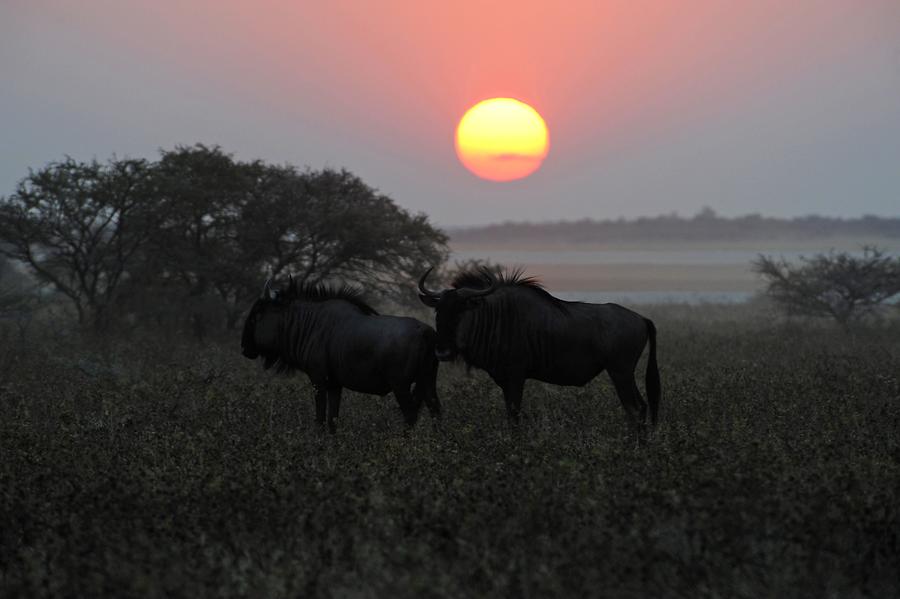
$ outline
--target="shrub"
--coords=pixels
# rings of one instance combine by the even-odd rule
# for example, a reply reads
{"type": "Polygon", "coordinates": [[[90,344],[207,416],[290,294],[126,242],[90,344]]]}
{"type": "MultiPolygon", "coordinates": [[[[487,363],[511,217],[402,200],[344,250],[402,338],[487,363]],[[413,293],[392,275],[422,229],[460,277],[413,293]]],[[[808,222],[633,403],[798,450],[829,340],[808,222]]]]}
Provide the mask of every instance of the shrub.
{"type": "Polygon", "coordinates": [[[900,258],[890,256],[877,247],[865,246],[861,255],[832,251],[827,254],[818,254],[810,258],[801,257],[799,265],[793,265],[784,260],[762,255],[753,263],[753,269],[767,281],[766,294],[792,314],[832,318],[843,326],[876,312],[878,308],[900,293],[900,258]]]}

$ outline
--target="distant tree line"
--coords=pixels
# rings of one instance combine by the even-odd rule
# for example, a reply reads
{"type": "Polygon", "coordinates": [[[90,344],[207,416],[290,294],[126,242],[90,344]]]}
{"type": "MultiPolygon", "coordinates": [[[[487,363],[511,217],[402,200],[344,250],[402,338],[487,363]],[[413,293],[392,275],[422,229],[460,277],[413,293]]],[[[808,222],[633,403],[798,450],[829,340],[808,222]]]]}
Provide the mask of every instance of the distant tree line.
{"type": "Polygon", "coordinates": [[[889,218],[870,216],[848,219],[826,217],[813,215],[787,219],[772,218],[754,214],[732,218],[719,216],[708,206],[690,218],[673,214],[633,219],[560,221],[542,223],[510,222],[478,227],[452,229],[448,231],[454,242],[503,241],[589,243],[600,243],[650,240],[655,241],[728,241],[739,240],[762,241],[778,239],[824,239],[836,237],[855,237],[900,238],[900,218],[889,218]]]}
{"type": "Polygon", "coordinates": [[[0,253],[25,265],[38,282],[67,297],[80,324],[100,331],[115,323],[190,328],[199,338],[216,329],[233,329],[259,292],[266,277],[291,274],[301,282],[340,281],[363,285],[371,294],[398,302],[414,301],[414,279],[428,266],[442,264],[447,257],[446,236],[421,214],[411,214],[346,170],[302,170],[293,166],[239,161],[219,148],[197,145],[161,152],[159,160],[123,159],[83,162],[69,158],[29,173],[9,197],[0,198],[0,253]]]}

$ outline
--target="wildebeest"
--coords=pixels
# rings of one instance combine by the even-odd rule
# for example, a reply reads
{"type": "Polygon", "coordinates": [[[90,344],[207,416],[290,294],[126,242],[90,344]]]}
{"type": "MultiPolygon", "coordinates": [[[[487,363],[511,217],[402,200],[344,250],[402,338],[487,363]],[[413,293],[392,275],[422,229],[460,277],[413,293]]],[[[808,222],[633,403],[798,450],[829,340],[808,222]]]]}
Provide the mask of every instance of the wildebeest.
{"type": "Polygon", "coordinates": [[[459,354],[468,365],[485,370],[502,389],[509,417],[514,421],[518,419],[525,380],[534,379],[557,385],[583,386],[604,370],[608,371],[632,427],[641,432],[645,427],[647,407],[636,384],[634,370],[649,339],[649,356],[645,379],[651,422],[656,423],[661,390],[656,353],[656,330],[652,321],[617,304],[595,304],[564,301],[552,296],[533,278],[524,276],[521,271],[494,274],[484,268],[461,272],[451,283],[451,288],[436,292],[425,287],[430,268],[419,280],[420,299],[426,305],[434,308],[437,333],[437,357],[442,360],[452,360],[459,354]]]}
{"type": "Polygon", "coordinates": [[[437,359],[435,353],[435,331],[429,326],[413,318],[380,315],[364,301],[359,290],[349,287],[333,288],[321,285],[301,285],[292,280],[284,291],[272,290],[270,280],[248,314],[242,336],[242,354],[249,359],[263,358],[265,370],[275,366],[278,371],[298,370],[307,374],[315,390],[317,422],[322,425],[327,418],[329,429],[334,432],[343,388],[383,396],[393,391],[408,425],[414,424],[423,401],[435,417],[440,414],[440,406],[436,391],[437,359]]]}

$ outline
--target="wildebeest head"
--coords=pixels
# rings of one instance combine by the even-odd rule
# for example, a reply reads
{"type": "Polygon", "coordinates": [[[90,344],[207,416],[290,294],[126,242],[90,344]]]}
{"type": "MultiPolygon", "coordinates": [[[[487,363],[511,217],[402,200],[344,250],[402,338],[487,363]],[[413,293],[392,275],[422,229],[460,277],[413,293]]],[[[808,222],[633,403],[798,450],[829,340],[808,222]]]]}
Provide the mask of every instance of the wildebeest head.
{"type": "Polygon", "coordinates": [[[269,369],[277,360],[277,354],[276,347],[281,316],[284,306],[284,302],[280,301],[278,291],[271,288],[271,277],[265,284],[261,295],[254,304],[249,313],[245,322],[242,337],[242,354],[249,359],[255,359],[261,356],[265,359],[264,368],[269,369]]]}
{"type": "Polygon", "coordinates": [[[480,299],[494,292],[498,286],[498,281],[488,270],[484,270],[485,287],[479,288],[450,288],[437,292],[427,289],[425,282],[432,269],[430,267],[421,277],[418,284],[419,298],[425,305],[435,309],[435,321],[437,336],[435,353],[439,360],[446,361],[454,359],[459,351],[460,339],[464,338],[464,331],[460,331],[460,323],[464,314],[468,311],[476,307],[480,299]]]}

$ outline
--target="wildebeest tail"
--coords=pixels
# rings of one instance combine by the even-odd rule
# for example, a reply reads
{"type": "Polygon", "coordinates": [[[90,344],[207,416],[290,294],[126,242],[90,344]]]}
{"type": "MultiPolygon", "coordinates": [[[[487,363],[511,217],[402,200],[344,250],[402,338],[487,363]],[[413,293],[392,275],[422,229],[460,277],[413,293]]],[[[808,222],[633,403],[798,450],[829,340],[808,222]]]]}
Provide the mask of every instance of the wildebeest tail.
{"type": "Polygon", "coordinates": [[[649,343],[649,354],[645,377],[645,385],[650,412],[651,422],[654,426],[657,422],[658,414],[658,410],[661,394],[661,385],[657,361],[657,352],[656,329],[654,324],[650,319],[644,319],[648,329],[649,343]]]}

